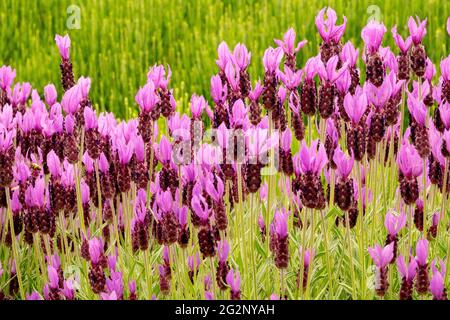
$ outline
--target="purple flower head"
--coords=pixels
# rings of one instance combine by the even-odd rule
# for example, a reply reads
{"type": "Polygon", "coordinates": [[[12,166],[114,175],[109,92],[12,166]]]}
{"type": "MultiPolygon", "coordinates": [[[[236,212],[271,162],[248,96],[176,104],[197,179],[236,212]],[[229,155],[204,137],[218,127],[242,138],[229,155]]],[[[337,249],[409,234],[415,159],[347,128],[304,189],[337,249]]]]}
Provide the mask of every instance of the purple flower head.
{"type": "Polygon", "coordinates": [[[291,150],[292,136],[291,132],[289,128],[288,128],[282,133],[281,138],[281,148],[286,152],[290,151],[291,150]]]}
{"type": "Polygon", "coordinates": [[[35,186],[33,187],[32,185],[28,186],[28,187],[25,192],[25,203],[30,207],[34,207],[43,208],[45,203],[45,182],[43,178],[43,177],[36,179],[35,186]]]}
{"type": "Polygon", "coordinates": [[[389,234],[389,235],[393,236],[397,235],[400,230],[406,225],[406,215],[403,211],[399,216],[395,215],[392,211],[388,211],[386,214],[384,224],[389,234]]]}
{"type": "Polygon", "coordinates": [[[450,80],[450,56],[448,56],[448,57],[442,60],[441,59],[440,68],[441,73],[443,81],[449,82],[450,80]]]}
{"type": "Polygon", "coordinates": [[[275,42],[277,46],[281,47],[286,55],[293,55],[297,53],[307,42],[306,40],[301,41],[296,44],[298,45],[295,45],[296,34],[293,28],[289,28],[287,32],[283,35],[283,40],[274,39],[274,43],[275,42]]]}
{"type": "Polygon", "coordinates": [[[326,127],[325,132],[326,130],[326,136],[329,137],[334,144],[338,144],[339,136],[339,134],[335,125],[335,122],[331,117],[326,120],[326,127]]]}
{"type": "Polygon", "coordinates": [[[221,79],[219,75],[216,75],[211,78],[210,84],[211,82],[211,95],[215,104],[220,105],[224,105],[222,104],[226,101],[227,93],[227,88],[226,84],[223,84],[221,79]]]}
{"type": "Polygon", "coordinates": [[[199,253],[197,253],[196,256],[188,256],[187,262],[188,264],[189,270],[193,271],[197,270],[200,265],[201,261],[199,253]]]}
{"type": "Polygon", "coordinates": [[[0,152],[4,153],[12,147],[14,138],[15,136],[15,130],[8,131],[3,129],[2,131],[0,128],[0,152]]]}
{"type": "Polygon", "coordinates": [[[284,86],[280,86],[277,92],[277,97],[281,105],[283,105],[286,99],[287,91],[285,87],[284,86]]]}
{"type": "Polygon", "coordinates": [[[425,126],[426,116],[427,110],[425,104],[420,100],[413,96],[409,91],[407,101],[408,108],[415,121],[422,126],[425,126]]]}
{"type": "Polygon", "coordinates": [[[242,100],[240,99],[234,103],[232,110],[231,121],[234,127],[241,127],[245,128],[248,121],[247,109],[246,109],[244,104],[242,100]]]}
{"type": "Polygon", "coordinates": [[[322,82],[328,82],[333,84],[334,83],[342,76],[347,68],[347,64],[345,63],[338,71],[337,68],[339,57],[336,55],[332,57],[326,62],[326,66],[321,59],[316,59],[316,70],[322,82]]]}
{"type": "Polygon", "coordinates": [[[52,84],[50,84],[44,87],[44,94],[45,100],[48,106],[52,106],[56,103],[57,97],[57,92],[55,86],[52,84]]]}
{"type": "Polygon", "coordinates": [[[60,177],[62,172],[61,163],[59,158],[53,150],[51,150],[47,155],[47,164],[49,171],[52,176],[52,177],[56,179],[60,177]]]}
{"type": "Polygon", "coordinates": [[[239,91],[240,77],[239,70],[237,66],[234,62],[235,61],[231,61],[226,65],[225,70],[225,75],[228,82],[232,90],[232,91],[237,92],[239,91]]]}
{"type": "Polygon", "coordinates": [[[228,63],[231,59],[231,53],[229,48],[227,44],[223,41],[224,42],[221,42],[218,48],[218,58],[220,59],[216,60],[217,67],[218,66],[219,67],[221,71],[225,71],[225,68],[228,63]]]}
{"type": "Polygon", "coordinates": [[[93,238],[88,241],[89,245],[89,254],[91,261],[93,264],[97,264],[99,261],[103,253],[103,242],[101,239],[97,238],[93,238]]]}
{"type": "Polygon", "coordinates": [[[434,64],[433,63],[430,58],[427,58],[426,63],[425,75],[425,79],[431,82],[436,73],[436,68],[434,64]]]}
{"type": "Polygon", "coordinates": [[[184,141],[188,140],[190,137],[190,129],[191,119],[185,114],[184,113],[181,117],[177,111],[168,121],[169,132],[172,137],[173,137],[175,141],[179,140],[184,141]]]}
{"type": "Polygon", "coordinates": [[[424,266],[427,264],[428,250],[428,241],[425,239],[420,239],[422,240],[418,240],[416,244],[416,260],[419,266],[424,266]]]}
{"type": "Polygon", "coordinates": [[[299,249],[299,253],[301,257],[302,253],[304,254],[303,255],[304,267],[307,268],[309,267],[311,262],[314,258],[315,254],[315,251],[312,249],[306,249],[303,253],[303,249],[300,245],[299,249]]]}
{"type": "Polygon", "coordinates": [[[406,264],[405,259],[401,254],[397,259],[397,268],[402,278],[404,278],[408,280],[408,281],[412,281],[414,278],[416,274],[417,264],[416,260],[412,257],[410,257],[410,261],[408,267],[406,264]]]}
{"type": "Polygon", "coordinates": [[[285,69],[284,74],[281,70],[277,70],[277,75],[278,77],[290,91],[294,90],[300,85],[302,77],[302,70],[299,70],[295,72],[292,70],[287,66],[285,66],[285,69]]]}
{"type": "Polygon", "coordinates": [[[14,170],[14,176],[16,180],[20,183],[25,183],[30,176],[31,174],[31,172],[27,164],[22,160],[17,159],[16,162],[14,170]]]}
{"type": "Polygon", "coordinates": [[[304,174],[310,172],[317,175],[321,172],[327,161],[327,157],[324,145],[320,144],[319,140],[314,140],[309,148],[304,140],[299,155],[299,159],[295,162],[299,161],[301,170],[304,174]]]}
{"type": "Polygon", "coordinates": [[[347,62],[348,66],[351,67],[355,67],[358,57],[358,53],[359,55],[358,49],[356,49],[351,41],[348,41],[342,48],[341,52],[340,53],[340,57],[343,62],[347,62]]]}
{"type": "Polygon", "coordinates": [[[194,94],[191,99],[190,105],[190,109],[192,114],[192,118],[195,119],[199,119],[206,108],[207,107],[207,103],[204,97],[202,96],[198,96],[194,94]]]}
{"type": "Polygon", "coordinates": [[[124,139],[119,139],[116,141],[117,153],[118,151],[119,162],[123,165],[125,165],[129,163],[134,152],[134,145],[132,141],[128,143],[126,143],[124,139]]]}
{"type": "Polygon", "coordinates": [[[283,49],[279,47],[275,49],[271,47],[270,47],[265,51],[264,55],[263,60],[264,67],[267,74],[275,73],[278,68],[281,61],[283,57],[283,49]]]}
{"type": "Polygon", "coordinates": [[[265,228],[265,224],[264,219],[262,213],[261,213],[258,218],[258,224],[261,230],[264,230],[265,228]]]}
{"type": "Polygon", "coordinates": [[[214,294],[210,291],[205,291],[205,300],[214,300],[214,294]]]}
{"type": "Polygon", "coordinates": [[[157,200],[158,207],[165,213],[171,211],[173,206],[173,200],[171,192],[168,189],[167,191],[159,193],[156,200],[157,200]]]}
{"type": "Polygon", "coordinates": [[[83,109],[85,110],[84,111],[85,129],[87,130],[96,129],[98,126],[98,122],[97,118],[96,113],[92,108],[88,107],[87,107],[83,109]]]}
{"type": "Polygon", "coordinates": [[[348,92],[351,85],[351,75],[349,70],[347,69],[345,69],[341,77],[339,77],[336,81],[336,87],[340,93],[344,94],[348,92]]]}
{"type": "Polygon", "coordinates": [[[166,136],[162,135],[158,148],[157,153],[158,158],[163,164],[167,164],[170,162],[171,158],[172,150],[172,146],[168,139],[167,140],[166,136]]]}
{"type": "Polygon", "coordinates": [[[81,97],[83,100],[88,98],[89,93],[91,85],[91,80],[89,77],[85,77],[81,76],[78,80],[77,82],[77,86],[79,86],[80,90],[81,97]]]}
{"type": "Polygon", "coordinates": [[[230,248],[230,246],[226,239],[222,239],[218,244],[218,253],[219,261],[223,263],[226,262],[227,259],[229,254],[230,248]]]}
{"type": "Polygon", "coordinates": [[[143,162],[145,159],[145,144],[143,140],[142,136],[138,135],[134,140],[134,151],[136,158],[137,161],[139,162],[143,162]]]}
{"type": "Polygon", "coordinates": [[[248,150],[248,156],[251,158],[258,157],[258,158],[270,150],[278,147],[279,137],[278,131],[273,133],[273,134],[269,136],[269,130],[258,127],[256,128],[251,128],[247,130],[246,135],[246,142],[248,150]]]}
{"type": "Polygon", "coordinates": [[[398,27],[394,26],[391,31],[393,36],[394,40],[395,43],[402,53],[407,53],[410,47],[411,47],[412,41],[410,36],[408,37],[404,40],[401,35],[400,36],[397,32],[397,28],[398,27]]]}
{"type": "Polygon", "coordinates": [[[112,291],[108,293],[102,292],[100,294],[102,300],[114,300],[112,301],[118,300],[118,296],[116,292],[117,291],[112,291]]]}
{"type": "Polygon", "coordinates": [[[235,46],[234,51],[232,57],[234,61],[234,62],[238,67],[241,70],[246,70],[250,62],[251,55],[244,44],[239,43],[235,46]]]}
{"type": "Polygon", "coordinates": [[[372,82],[367,82],[365,88],[366,93],[367,97],[369,103],[373,104],[376,108],[381,109],[387,102],[391,96],[392,92],[391,80],[386,76],[381,86],[378,87],[371,83],[372,82]]]}
{"type": "Polygon", "coordinates": [[[7,90],[12,84],[13,83],[16,76],[16,70],[11,68],[12,67],[8,66],[3,65],[0,69],[0,87],[3,91],[7,91],[7,90]]]}
{"type": "Polygon", "coordinates": [[[435,299],[439,300],[443,299],[444,295],[445,295],[445,291],[444,276],[438,271],[434,272],[433,271],[433,275],[430,281],[430,284],[429,288],[432,294],[435,299]]]}
{"type": "Polygon", "coordinates": [[[249,99],[252,101],[258,101],[261,95],[264,88],[263,87],[260,82],[261,81],[257,81],[255,85],[252,89],[249,94],[249,99]]]}
{"type": "Polygon", "coordinates": [[[65,280],[63,283],[63,289],[61,290],[66,300],[73,300],[75,296],[75,292],[74,283],[72,280],[65,280]]]}
{"type": "Polygon", "coordinates": [[[442,122],[447,130],[449,130],[450,128],[450,103],[446,101],[440,105],[439,108],[439,114],[441,117],[442,122]]]}
{"type": "Polygon", "coordinates": [[[350,118],[354,124],[358,124],[367,107],[367,97],[365,92],[358,86],[354,95],[350,95],[352,94],[348,92],[344,99],[344,107],[347,114],[350,118]]]}
{"type": "Polygon", "coordinates": [[[408,22],[408,26],[412,40],[415,46],[416,45],[420,44],[422,41],[427,32],[426,29],[427,19],[421,21],[419,17],[417,15],[415,20],[412,16],[409,18],[408,22]]]}
{"type": "MultiPolygon", "coordinates": [[[[17,189],[13,192],[11,202],[11,209],[14,214],[19,213],[22,208],[22,205],[20,201],[19,194],[19,190],[17,189]]],[[[1,266],[0,264],[0,279],[1,277],[1,266]]]]}
{"type": "Polygon", "coordinates": [[[51,265],[47,266],[47,267],[49,282],[49,284],[52,289],[56,289],[60,286],[58,285],[59,281],[59,277],[56,268],[51,265]]]}
{"type": "Polygon", "coordinates": [[[338,176],[343,180],[346,180],[350,174],[352,170],[354,162],[354,158],[353,156],[349,157],[346,156],[342,150],[338,147],[335,151],[334,153],[333,160],[335,163],[337,167],[336,171],[338,176]]]}
{"type": "Polygon", "coordinates": [[[321,37],[325,43],[329,43],[331,41],[338,43],[342,37],[345,31],[346,27],[347,20],[345,16],[343,16],[343,25],[336,25],[337,20],[337,16],[335,11],[330,7],[327,8],[323,8],[318,14],[315,18],[315,23],[321,37]],[[325,20],[325,12],[327,17],[325,20]]]}
{"type": "Polygon", "coordinates": [[[447,19],[447,32],[450,36],[450,15],[447,19]]]}
{"type": "Polygon", "coordinates": [[[14,89],[7,88],[8,97],[10,101],[13,106],[21,105],[25,105],[25,104],[29,97],[31,92],[32,88],[30,84],[25,82],[26,83],[16,83],[13,88],[14,89]]]}
{"type": "Polygon", "coordinates": [[[281,210],[276,210],[278,211],[275,211],[274,219],[275,231],[277,234],[279,238],[285,238],[288,234],[288,227],[287,223],[288,217],[288,213],[281,210]]]}
{"type": "Polygon", "coordinates": [[[177,215],[179,223],[181,227],[181,228],[185,228],[187,225],[188,207],[186,206],[181,206],[183,207],[176,208],[175,211],[177,215]]]}
{"type": "Polygon", "coordinates": [[[320,58],[316,56],[309,58],[306,63],[304,69],[303,67],[303,72],[305,76],[305,80],[308,81],[312,81],[312,80],[317,73],[317,65],[320,58]]]}
{"type": "Polygon", "coordinates": [[[214,201],[218,202],[222,199],[224,192],[224,184],[221,178],[220,177],[216,177],[217,183],[217,189],[214,185],[213,181],[209,180],[211,179],[206,179],[206,190],[211,197],[214,201]]]}
{"type": "Polygon", "coordinates": [[[65,92],[62,98],[61,103],[63,110],[68,114],[74,114],[78,111],[80,107],[80,103],[82,99],[81,89],[79,85],[77,84],[65,92]]]}
{"type": "Polygon", "coordinates": [[[167,66],[167,76],[166,78],[166,73],[163,65],[156,65],[156,64],[150,68],[148,73],[147,74],[147,78],[148,82],[153,82],[154,85],[156,89],[162,88],[160,89],[166,90],[172,74],[170,66],[167,66]]]}
{"type": "Polygon", "coordinates": [[[397,162],[400,171],[405,177],[409,179],[416,178],[422,174],[422,160],[420,156],[414,146],[409,143],[410,142],[405,141],[400,148],[397,158],[397,162]]]}
{"type": "Polygon", "coordinates": [[[42,299],[38,292],[37,291],[33,291],[31,294],[27,294],[26,296],[26,300],[42,300],[42,299]]]}
{"type": "Polygon", "coordinates": [[[150,112],[155,106],[159,101],[159,99],[155,91],[155,86],[153,82],[149,81],[144,87],[140,88],[138,92],[135,97],[135,101],[139,106],[142,112],[150,112]]]}
{"type": "Polygon", "coordinates": [[[231,269],[228,273],[226,277],[226,281],[232,292],[236,293],[240,291],[240,286],[241,280],[239,271],[236,271],[236,273],[231,269]]]}
{"type": "Polygon", "coordinates": [[[439,212],[435,212],[432,217],[432,226],[437,227],[439,223],[440,219],[440,214],[439,212]]]}
{"type": "Polygon", "coordinates": [[[374,263],[377,267],[381,269],[385,267],[389,264],[393,257],[394,252],[393,251],[394,247],[394,243],[392,242],[383,248],[379,245],[375,245],[373,248],[371,247],[368,248],[369,253],[374,262],[374,263]]]}
{"type": "Polygon", "coordinates": [[[384,35],[387,30],[384,24],[378,22],[374,20],[372,20],[362,29],[361,36],[370,55],[374,53],[378,50],[380,46],[384,35]]]}
{"type": "Polygon", "coordinates": [[[164,246],[163,251],[163,260],[165,264],[170,265],[170,253],[169,248],[168,246],[164,246]]]}
{"type": "Polygon", "coordinates": [[[56,46],[57,45],[61,56],[63,60],[67,60],[69,59],[70,51],[69,51],[71,43],[70,37],[67,35],[63,36],[57,35],[55,37],[56,46]]]}
{"type": "Polygon", "coordinates": [[[136,282],[137,281],[133,280],[128,282],[128,286],[130,294],[136,294],[136,282]]]}
{"type": "Polygon", "coordinates": [[[101,173],[102,172],[104,174],[108,174],[109,170],[110,167],[107,159],[104,153],[102,152],[99,157],[98,162],[98,167],[101,173]]]}
{"type": "Polygon", "coordinates": [[[445,130],[443,136],[442,134],[442,139],[445,143],[445,147],[447,150],[447,152],[450,152],[450,130],[445,130]]]}
{"type": "Polygon", "coordinates": [[[191,205],[194,212],[203,222],[207,221],[209,217],[209,209],[207,204],[205,200],[202,196],[198,195],[194,195],[191,201],[191,205]]]}

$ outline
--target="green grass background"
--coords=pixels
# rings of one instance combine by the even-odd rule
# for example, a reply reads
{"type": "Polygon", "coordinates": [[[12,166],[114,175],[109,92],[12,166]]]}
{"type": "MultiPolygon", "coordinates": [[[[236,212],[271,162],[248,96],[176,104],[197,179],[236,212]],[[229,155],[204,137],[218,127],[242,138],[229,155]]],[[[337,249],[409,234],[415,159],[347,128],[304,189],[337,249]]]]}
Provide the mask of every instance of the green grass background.
{"type": "MultiPolygon", "coordinates": [[[[145,83],[148,68],[155,63],[170,64],[173,71],[172,86],[181,111],[186,107],[192,93],[204,94],[209,99],[209,83],[211,75],[217,71],[215,64],[217,46],[224,39],[231,47],[240,42],[244,42],[252,53],[250,72],[253,80],[262,76],[262,55],[267,46],[274,46],[273,38],[280,38],[289,26],[294,27],[299,37],[310,42],[299,55],[299,63],[303,63],[306,58],[317,53],[320,40],[314,24],[314,17],[323,6],[330,5],[337,11],[341,24],[343,15],[347,15],[348,23],[344,40],[352,40],[361,48],[360,32],[373,12],[367,12],[370,5],[378,6],[381,19],[389,30],[396,23],[400,33],[405,36],[407,32],[406,24],[409,16],[416,14],[422,18],[428,17],[428,33],[425,42],[429,54],[435,63],[448,54],[450,39],[445,30],[446,19],[449,14],[450,2],[444,0],[414,1],[365,1],[327,1],[281,0],[265,1],[243,0],[160,0],[138,1],[92,0],[1,0],[0,5],[0,65],[8,64],[17,69],[17,81],[27,81],[40,90],[49,82],[59,83],[59,57],[54,41],[54,33],[69,33],[72,39],[71,54],[77,76],[84,75],[93,78],[91,96],[98,108],[114,111],[117,116],[125,118],[137,113],[134,96],[138,88],[145,83]],[[66,21],[69,16],[66,11],[69,5],[78,5],[81,10],[81,30],[67,30],[66,21]]],[[[394,45],[390,32],[385,35],[383,44],[394,45]]]]}

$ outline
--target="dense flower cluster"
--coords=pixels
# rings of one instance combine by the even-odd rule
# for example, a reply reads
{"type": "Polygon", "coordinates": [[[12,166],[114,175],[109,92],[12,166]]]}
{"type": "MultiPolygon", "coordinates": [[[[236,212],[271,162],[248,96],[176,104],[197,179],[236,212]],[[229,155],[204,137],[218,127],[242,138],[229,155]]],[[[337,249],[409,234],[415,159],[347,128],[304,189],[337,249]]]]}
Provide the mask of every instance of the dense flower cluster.
{"type": "Polygon", "coordinates": [[[368,298],[366,276],[361,270],[361,286],[355,278],[353,241],[358,247],[359,268],[366,270],[369,255],[375,264],[375,293],[380,296],[396,294],[402,300],[429,294],[436,300],[446,300],[446,271],[450,260],[431,259],[429,247],[437,237],[449,241],[446,201],[450,190],[449,173],[450,143],[450,56],[440,61],[440,78],[436,79],[437,71],[421,41],[426,34],[426,20],[410,18],[408,38],[404,39],[394,26],[391,32],[398,49],[381,46],[387,30],[383,23],[371,20],[360,33],[365,45],[361,58],[351,41],[343,42],[347,19],[338,25],[336,12],[329,8],[321,10],[314,20],[322,40],[318,55],[308,59],[303,68],[298,68],[297,57],[306,41],[297,42],[293,28],[264,53],[264,80],[252,84],[248,70],[252,56],[243,43],[231,50],[224,41],[218,47],[218,74],[211,77],[211,104],[202,96],[192,95],[189,114],[179,114],[170,81],[171,69],[158,64],[149,69],[146,83],[135,94],[140,116],[124,121],[107,112],[98,113],[89,95],[92,80],[84,77],[75,78],[68,36],[54,38],[61,54],[60,66],[62,89],[59,100],[55,85],[48,84],[41,95],[27,83],[15,83],[16,71],[7,65],[0,68],[0,234],[3,269],[0,263],[0,299],[19,298],[51,300],[97,298],[106,300],[198,297],[199,292],[206,298],[267,298],[276,290],[279,298],[311,297],[315,259],[323,260],[329,280],[325,294],[334,299],[340,275],[333,272],[336,234],[340,234],[339,259],[345,259],[352,276],[347,285],[353,298],[368,298]],[[277,286],[260,278],[260,265],[279,271],[277,286]],[[389,268],[397,264],[399,289],[393,293],[389,268]],[[297,275],[296,282],[286,276],[289,269],[297,275]],[[365,82],[361,82],[360,64],[365,72],[365,82]],[[384,247],[375,243],[374,238],[386,242],[384,247]],[[73,274],[74,263],[81,272],[73,274]],[[37,280],[29,271],[36,270],[37,280]],[[273,259],[268,267],[266,257],[273,259]]]}

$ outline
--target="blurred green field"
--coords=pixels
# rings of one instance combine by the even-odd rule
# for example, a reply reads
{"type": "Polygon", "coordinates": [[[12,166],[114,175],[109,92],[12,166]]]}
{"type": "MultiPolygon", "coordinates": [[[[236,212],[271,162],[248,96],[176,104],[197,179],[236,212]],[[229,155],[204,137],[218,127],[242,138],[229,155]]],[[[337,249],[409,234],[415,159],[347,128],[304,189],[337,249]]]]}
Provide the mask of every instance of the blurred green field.
{"type": "MultiPolygon", "coordinates": [[[[372,14],[378,13],[389,30],[396,23],[402,36],[407,34],[406,22],[409,16],[416,14],[421,18],[428,17],[428,34],[425,39],[425,44],[431,57],[435,62],[448,54],[450,38],[445,31],[446,18],[450,13],[450,2],[444,0],[414,1],[380,1],[372,0],[348,1],[342,0],[332,1],[281,0],[265,1],[243,0],[160,0],[138,1],[92,0],[1,0],[0,5],[0,65],[9,64],[17,69],[17,81],[27,81],[40,90],[49,82],[59,83],[59,55],[53,39],[55,33],[69,33],[72,39],[71,54],[77,76],[88,75],[94,80],[90,95],[98,108],[114,111],[118,117],[128,117],[138,111],[133,98],[138,88],[145,83],[148,68],[155,63],[171,64],[173,72],[172,83],[180,110],[185,109],[191,93],[203,94],[209,98],[209,77],[216,72],[215,60],[217,46],[223,39],[232,47],[238,42],[244,42],[252,53],[252,63],[249,71],[254,79],[262,74],[262,55],[266,47],[274,45],[273,38],[279,38],[292,25],[300,37],[310,41],[299,56],[299,63],[303,63],[306,57],[316,54],[320,40],[314,24],[314,16],[323,6],[330,5],[338,12],[340,24],[343,14],[347,16],[348,22],[344,40],[351,39],[361,48],[360,31],[372,14]],[[66,11],[69,5],[79,5],[81,16],[81,29],[67,31],[66,22],[69,16],[66,11]]],[[[383,44],[393,44],[390,31],[385,37],[383,44]]]]}

